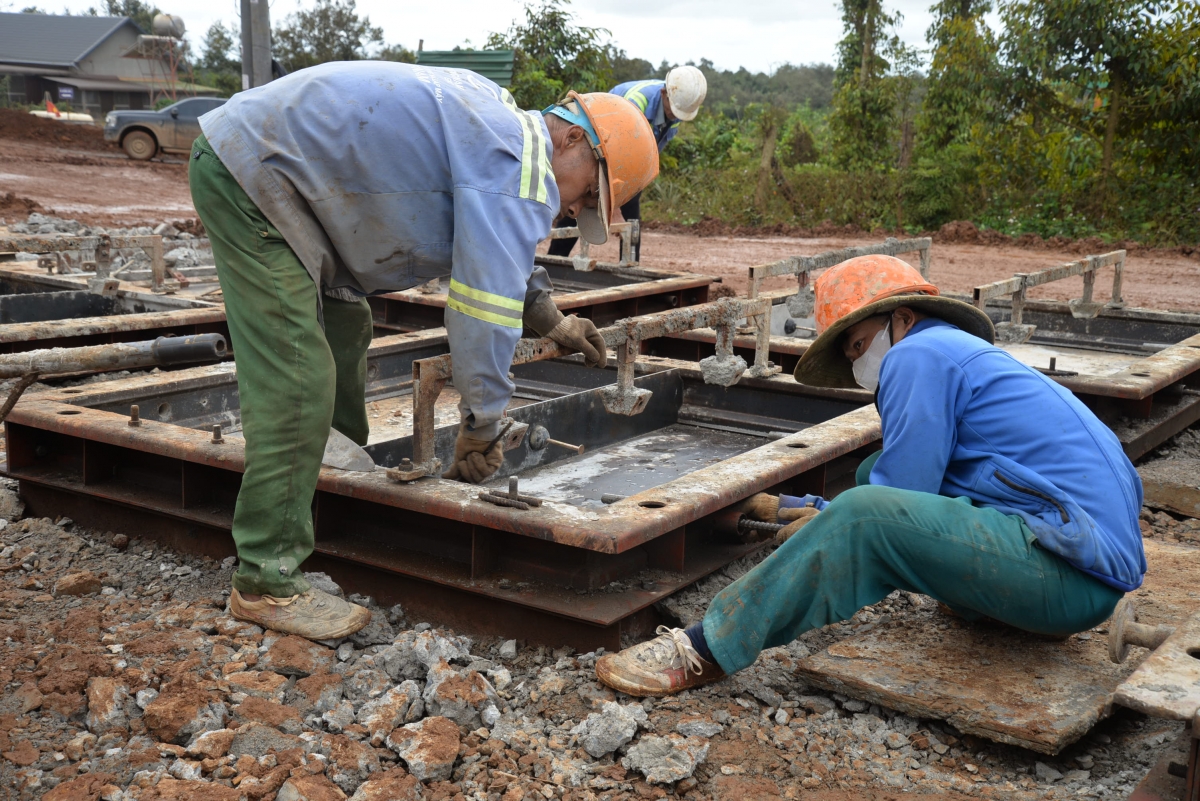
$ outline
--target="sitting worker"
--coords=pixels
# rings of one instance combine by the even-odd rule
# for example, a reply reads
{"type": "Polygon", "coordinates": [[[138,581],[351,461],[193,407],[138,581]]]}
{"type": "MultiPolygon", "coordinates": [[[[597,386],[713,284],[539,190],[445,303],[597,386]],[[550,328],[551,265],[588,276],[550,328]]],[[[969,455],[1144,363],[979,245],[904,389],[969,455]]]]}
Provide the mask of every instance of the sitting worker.
{"type": "MultiPolygon", "coordinates": [[[[690,65],[671,69],[664,80],[629,81],[612,88],[611,93],[626,98],[642,112],[652,127],[660,154],[677,133],[680,121],[692,121],[696,116],[707,92],[706,79],[700,70],[690,65]]],[[[568,256],[576,243],[576,238],[551,239],[548,254],[555,256],[568,256]]],[[[640,219],[640,190],[626,203],[620,206],[622,216],[625,221],[640,219]]],[[[573,218],[563,218],[557,227],[572,227],[577,224],[573,218]]],[[[631,255],[634,262],[640,261],[640,241],[631,255]]]]}
{"type": "Polygon", "coordinates": [[[311,588],[300,569],[314,545],[310,510],[330,426],[362,446],[370,434],[365,406],[366,353],[372,334],[372,314],[364,296],[406,288],[449,275],[450,286],[445,319],[462,422],[446,477],[477,483],[491,476],[504,460],[498,425],[515,387],[508,373],[523,325],[585,354],[588,364],[604,366],[607,347],[589,320],[562,316],[552,300],[546,271],[534,268],[535,247],[562,214],[577,217],[588,241],[604,242],[612,208],[627,201],[657,174],[657,155],[648,123],[629,103],[606,93],[575,94],[542,113],[520,110],[508,92],[471,71],[367,61],[332,63],[306,69],[243,93],[203,117],[189,167],[193,201],[211,241],[237,361],[237,376],[245,444],[245,468],[232,525],[239,558],[230,605],[233,617],[318,640],[346,636],[368,623],[368,610],[311,588]]]}
{"type": "Polygon", "coordinates": [[[828,502],[814,497],[776,499],[765,494],[752,497],[744,509],[766,519],[793,520],[780,534],[781,545],[759,565],[717,594],[700,622],[685,629],[660,629],[660,637],[598,660],[597,675],[604,684],[634,696],[659,696],[708,683],[753,664],[761,649],[784,645],[807,631],[846,619],[897,589],[929,595],[969,621],[987,617],[1029,632],[1059,636],[1087,630],[1106,620],[1124,593],[1140,587],[1146,567],[1138,521],[1142,495],[1139,477],[1115,436],[1070,392],[992,345],[993,329],[988,317],[971,305],[944,297],[913,268],[892,256],[864,256],[827,270],[815,283],[818,337],[795,367],[796,380],[819,387],[859,386],[876,392],[884,448],[858,472],[859,485],[828,502]]]}

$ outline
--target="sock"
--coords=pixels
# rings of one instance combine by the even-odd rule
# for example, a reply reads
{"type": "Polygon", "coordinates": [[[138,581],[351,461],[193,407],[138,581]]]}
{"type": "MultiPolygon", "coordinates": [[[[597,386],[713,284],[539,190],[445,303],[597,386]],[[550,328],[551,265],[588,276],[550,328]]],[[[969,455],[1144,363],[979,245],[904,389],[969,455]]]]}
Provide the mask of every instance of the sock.
{"type": "Polygon", "coordinates": [[[685,629],[685,633],[701,658],[710,663],[715,664],[716,662],[707,644],[703,629],[703,623],[700,621],[689,626],[685,629]]]}

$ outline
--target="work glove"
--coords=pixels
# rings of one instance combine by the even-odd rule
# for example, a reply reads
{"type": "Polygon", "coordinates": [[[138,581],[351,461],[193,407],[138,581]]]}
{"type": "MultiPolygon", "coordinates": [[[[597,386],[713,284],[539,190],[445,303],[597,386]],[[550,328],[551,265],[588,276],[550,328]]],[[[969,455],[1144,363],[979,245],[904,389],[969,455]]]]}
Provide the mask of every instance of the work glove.
{"type": "Polygon", "coordinates": [[[486,480],[498,470],[504,460],[503,443],[502,438],[497,438],[494,443],[490,440],[476,439],[468,435],[466,424],[461,424],[455,444],[454,461],[450,468],[441,477],[476,484],[486,480]]]}
{"type": "Polygon", "coordinates": [[[779,497],[765,493],[757,493],[744,501],[739,509],[741,516],[748,516],[757,521],[774,523],[778,522],[779,497]]]}
{"type": "Polygon", "coordinates": [[[523,324],[543,337],[548,337],[561,345],[583,353],[586,366],[604,368],[607,363],[607,346],[593,323],[589,320],[572,315],[564,316],[547,293],[525,308],[523,316],[523,324]]]}
{"type": "Polygon", "coordinates": [[[775,534],[775,545],[781,545],[819,514],[820,510],[811,505],[799,508],[783,508],[778,510],[779,522],[791,522],[775,534]]]}
{"type": "Polygon", "coordinates": [[[566,317],[548,333],[549,338],[563,346],[581,352],[585,358],[585,364],[589,367],[604,368],[607,363],[607,345],[591,320],[571,315],[566,317]]]}
{"type": "MultiPolygon", "coordinates": [[[[809,494],[802,496],[796,496],[780,495],[779,500],[781,509],[794,507],[795,508],[801,508],[807,506],[812,506],[821,512],[830,502],[820,496],[809,494]]],[[[778,522],[783,522],[784,518],[780,516],[778,522]]]]}

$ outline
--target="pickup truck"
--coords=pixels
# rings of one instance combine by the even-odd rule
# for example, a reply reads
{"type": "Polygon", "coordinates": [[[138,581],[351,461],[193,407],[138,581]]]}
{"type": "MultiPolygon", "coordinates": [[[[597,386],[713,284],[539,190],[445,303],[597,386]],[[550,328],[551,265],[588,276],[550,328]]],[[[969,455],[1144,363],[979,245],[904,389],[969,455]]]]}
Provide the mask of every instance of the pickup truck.
{"type": "Polygon", "coordinates": [[[157,111],[143,110],[129,110],[111,111],[105,116],[104,140],[118,143],[133,160],[148,160],[160,153],[188,153],[194,140],[200,135],[199,117],[225,103],[225,98],[187,98],[157,111]]]}

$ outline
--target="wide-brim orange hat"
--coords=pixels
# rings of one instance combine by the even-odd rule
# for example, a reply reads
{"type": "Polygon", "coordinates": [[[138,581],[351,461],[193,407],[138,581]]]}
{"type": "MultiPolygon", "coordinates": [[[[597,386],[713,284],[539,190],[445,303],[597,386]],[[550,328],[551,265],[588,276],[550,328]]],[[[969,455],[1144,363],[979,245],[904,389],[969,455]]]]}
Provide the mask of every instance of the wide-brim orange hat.
{"type": "Polygon", "coordinates": [[[910,265],[898,258],[882,255],[869,255],[847,260],[827,270],[814,282],[816,327],[819,336],[802,356],[794,371],[795,380],[806,385],[833,388],[856,388],[851,362],[844,354],[840,340],[844,332],[862,320],[906,306],[946,321],[990,343],[994,342],[994,327],[987,315],[972,305],[939,295],[939,290],[910,265]]]}

